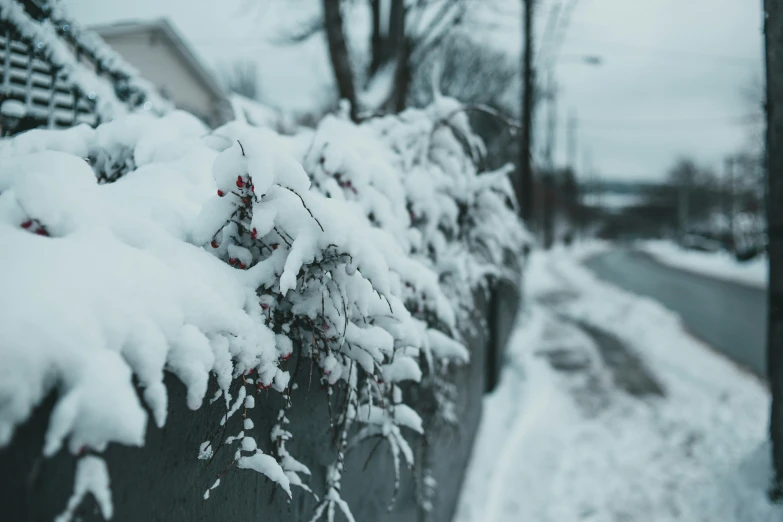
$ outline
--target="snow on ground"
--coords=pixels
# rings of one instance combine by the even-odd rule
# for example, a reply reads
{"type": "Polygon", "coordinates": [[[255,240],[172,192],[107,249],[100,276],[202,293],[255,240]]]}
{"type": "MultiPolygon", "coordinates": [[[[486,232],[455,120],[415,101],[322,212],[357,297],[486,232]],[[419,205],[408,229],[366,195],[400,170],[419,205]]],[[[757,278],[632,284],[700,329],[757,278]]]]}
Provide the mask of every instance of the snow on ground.
{"type": "Polygon", "coordinates": [[[746,262],[739,262],[729,254],[725,252],[710,253],[683,249],[671,241],[662,240],[639,242],[640,249],[652,255],[659,261],[665,264],[693,272],[763,288],[767,287],[768,275],[768,263],[766,255],[746,262]]]}
{"type": "Polygon", "coordinates": [[[615,522],[648,521],[770,522],[783,520],[783,510],[768,505],[764,494],[769,475],[768,451],[765,442],[769,396],[763,384],[687,334],[674,314],[654,302],[622,291],[597,280],[576,261],[586,249],[578,246],[576,254],[561,250],[545,255],[534,253],[526,279],[533,303],[521,314],[520,325],[512,340],[509,361],[498,389],[486,399],[483,418],[455,521],[615,522]]]}

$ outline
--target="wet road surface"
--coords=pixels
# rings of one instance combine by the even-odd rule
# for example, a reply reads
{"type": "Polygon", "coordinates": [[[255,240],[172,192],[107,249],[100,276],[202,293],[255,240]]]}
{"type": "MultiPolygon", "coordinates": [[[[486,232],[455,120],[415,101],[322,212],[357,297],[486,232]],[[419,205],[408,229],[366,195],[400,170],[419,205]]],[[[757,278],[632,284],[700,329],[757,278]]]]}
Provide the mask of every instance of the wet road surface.
{"type": "Polygon", "coordinates": [[[586,260],[585,265],[600,278],[633,293],[648,296],[680,315],[686,327],[692,334],[758,375],[766,377],[766,352],[765,348],[767,303],[765,290],[680,270],[659,263],[647,254],[622,247],[596,256],[586,260]]]}

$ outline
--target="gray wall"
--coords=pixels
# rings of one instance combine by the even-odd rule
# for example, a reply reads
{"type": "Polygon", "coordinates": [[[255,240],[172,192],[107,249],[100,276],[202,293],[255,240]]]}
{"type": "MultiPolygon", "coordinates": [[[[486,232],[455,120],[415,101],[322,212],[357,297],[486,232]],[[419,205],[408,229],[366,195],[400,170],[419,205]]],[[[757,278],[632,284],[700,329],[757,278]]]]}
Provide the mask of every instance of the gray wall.
{"type": "MultiPolygon", "coordinates": [[[[103,454],[109,467],[116,522],[198,522],[293,521],[310,520],[314,499],[300,489],[294,489],[293,501],[287,503],[285,494],[257,472],[232,469],[207,501],[202,501],[203,493],[232,459],[233,449],[222,449],[210,465],[196,458],[200,443],[209,439],[224,412],[217,403],[194,412],[187,410],[184,387],[174,376],[166,378],[170,396],[168,421],[162,430],[150,423],[144,448],[135,448],[113,445],[103,454]]],[[[430,515],[418,511],[413,485],[421,479],[404,469],[401,490],[393,510],[387,511],[393,488],[393,468],[387,445],[379,447],[363,470],[374,443],[369,441],[348,455],[342,493],[358,522],[449,521],[453,514],[481,412],[482,397],[503,359],[502,353],[516,313],[517,292],[508,286],[488,298],[476,296],[476,312],[490,328],[479,327],[469,338],[472,364],[454,371],[459,393],[458,406],[461,422],[460,428],[432,426],[427,441],[415,433],[408,433],[418,463],[428,461],[439,486],[430,515]]],[[[65,451],[45,460],[41,455],[46,424],[55,399],[49,398],[17,432],[10,446],[0,450],[0,520],[7,522],[50,522],[64,508],[72,491],[75,459],[65,451]]],[[[294,405],[289,414],[294,439],[288,447],[293,454],[314,472],[309,484],[318,495],[324,493],[323,472],[336,453],[330,436],[326,398],[315,381],[308,392],[309,362],[303,362],[304,368],[298,375],[299,389],[294,392],[294,405]]],[[[268,398],[257,400],[253,415],[256,433],[268,434],[282,401],[278,393],[270,393],[268,398]]],[[[416,406],[427,424],[432,422],[431,401],[420,388],[411,388],[408,400],[416,406]]],[[[78,509],[76,520],[102,520],[91,496],[78,509]]],[[[238,431],[239,415],[230,420],[229,434],[238,431]]],[[[270,450],[270,441],[261,449],[270,450]]]]}

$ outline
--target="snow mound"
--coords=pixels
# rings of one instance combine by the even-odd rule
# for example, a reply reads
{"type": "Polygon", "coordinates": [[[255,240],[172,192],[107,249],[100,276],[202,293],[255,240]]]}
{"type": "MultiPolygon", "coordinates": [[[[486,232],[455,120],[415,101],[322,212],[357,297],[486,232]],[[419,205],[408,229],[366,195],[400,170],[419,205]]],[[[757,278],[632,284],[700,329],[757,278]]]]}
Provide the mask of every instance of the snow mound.
{"type": "Polygon", "coordinates": [[[727,252],[703,252],[685,249],[670,241],[662,240],[651,240],[639,243],[639,248],[648,253],[661,263],[688,271],[760,288],[766,288],[768,281],[768,259],[766,255],[761,255],[757,258],[746,262],[741,262],[727,252]]]}

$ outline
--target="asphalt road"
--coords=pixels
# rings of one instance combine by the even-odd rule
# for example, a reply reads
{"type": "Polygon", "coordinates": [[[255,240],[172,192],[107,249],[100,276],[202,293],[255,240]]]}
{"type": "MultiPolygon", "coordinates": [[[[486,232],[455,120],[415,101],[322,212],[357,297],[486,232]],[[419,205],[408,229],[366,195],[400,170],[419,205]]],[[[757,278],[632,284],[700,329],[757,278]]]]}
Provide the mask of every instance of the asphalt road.
{"type": "Polygon", "coordinates": [[[628,249],[616,249],[589,259],[585,264],[590,269],[600,278],[626,290],[653,298],[680,315],[690,333],[760,376],[766,376],[766,355],[765,351],[767,302],[765,290],[680,270],[658,263],[649,255],[628,249]]]}

